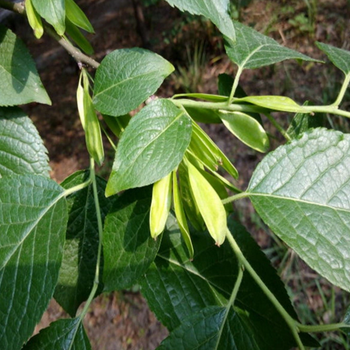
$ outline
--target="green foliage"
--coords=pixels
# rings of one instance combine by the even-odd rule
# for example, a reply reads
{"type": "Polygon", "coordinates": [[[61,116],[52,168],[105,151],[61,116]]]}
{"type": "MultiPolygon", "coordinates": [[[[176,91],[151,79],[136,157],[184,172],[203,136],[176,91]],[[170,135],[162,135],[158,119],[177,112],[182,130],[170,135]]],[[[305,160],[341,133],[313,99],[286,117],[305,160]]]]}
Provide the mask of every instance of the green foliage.
{"type": "MultiPolygon", "coordinates": [[[[350,242],[349,134],[322,128],[322,113],[350,118],[350,113],[340,108],[350,80],[350,52],[320,43],[316,44],[346,76],[334,104],[323,106],[300,104],[285,96],[248,96],[238,84],[242,71],[273,64],[288,59],[311,61],[315,60],[288,48],[242,24],[230,20],[228,0],[168,0],[169,4],[196,15],[204,16],[214,23],[225,37],[227,55],[239,68],[234,78],[225,74],[219,76],[218,95],[193,92],[162,99],[152,96],[174,69],[171,63],[155,53],[137,48],[116,50],[107,55],[100,64],[83,54],[68,41],[65,32],[86,53],[92,52],[92,47],[79,30],[94,32],[90,22],[73,0],[33,0],[27,4],[27,16],[37,38],[45,30],[74,56],[82,72],[77,88],[77,103],[91,165],[89,169],[72,174],[60,185],[47,177],[49,170],[47,152],[35,127],[18,105],[33,102],[51,104],[26,47],[8,28],[0,27],[0,247],[0,344],[4,350],[65,349],[87,350],[92,348],[82,326],[93,299],[100,293],[129,288],[138,283],[152,310],[170,332],[159,349],[224,349],[285,350],[319,345],[308,333],[340,330],[349,335],[349,311],[339,324],[306,326],[301,324],[282,282],[267,258],[245,228],[230,217],[233,201],[249,197],[259,216],[272,231],[310,266],[335,285],[350,292],[349,254],[350,242]],[[221,123],[235,136],[253,150],[269,152],[269,138],[265,128],[266,118],[286,139],[287,143],[268,153],[255,170],[246,191],[238,188],[229,178],[238,179],[238,171],[229,159],[196,122],[221,123]],[[72,318],[56,321],[37,335],[29,338],[53,295],[72,318]],[[116,153],[108,182],[96,176],[95,161],[99,166],[104,160],[103,130],[116,153]],[[274,112],[296,113],[288,129],[284,130],[273,117],[274,112]],[[88,73],[85,63],[97,69],[95,75],[88,73]],[[117,146],[112,141],[109,132],[119,138],[117,146]]],[[[0,0],[0,6],[10,7],[6,1],[0,0]]]]}
{"type": "Polygon", "coordinates": [[[36,102],[48,104],[52,104],[42,84],[36,69],[35,64],[30,55],[26,47],[20,39],[10,30],[0,25],[0,70],[1,74],[0,99],[0,106],[11,106],[23,104],[31,102],[36,102]]]}
{"type": "Polygon", "coordinates": [[[17,107],[0,107],[0,177],[13,174],[35,174],[48,177],[50,168],[48,164],[48,160],[47,151],[38,132],[30,119],[22,110],[17,107]]]}
{"type": "Polygon", "coordinates": [[[97,70],[96,75],[94,89],[94,97],[93,101],[97,109],[102,113],[112,116],[120,116],[125,114],[136,108],[150,96],[155,93],[165,77],[169,75],[174,69],[172,65],[161,57],[149,51],[135,48],[136,49],[123,49],[115,51],[106,56],[97,70]]]}
{"type": "Polygon", "coordinates": [[[229,0],[222,0],[213,2],[209,0],[200,1],[196,0],[166,0],[169,4],[178,8],[182,11],[187,11],[192,14],[201,15],[209,19],[217,26],[221,33],[227,37],[231,42],[235,42],[235,28],[231,18],[228,13],[229,0]]]}
{"type": "Polygon", "coordinates": [[[350,145],[348,136],[339,132],[323,129],[315,129],[314,131],[304,133],[301,138],[270,153],[261,163],[253,174],[248,190],[253,204],[259,214],[275,233],[292,248],[314,269],[333,283],[346,290],[350,290],[350,281],[349,268],[347,264],[347,253],[350,248],[349,238],[343,233],[349,231],[350,210],[347,187],[349,182],[350,176],[346,168],[348,161],[347,155],[350,145]],[[298,229],[303,226],[303,230],[298,229]]]}
{"type": "Polygon", "coordinates": [[[59,35],[63,35],[65,31],[65,6],[66,0],[32,0],[33,5],[40,16],[42,17],[49,23],[53,26],[59,35]]]}
{"type": "Polygon", "coordinates": [[[153,102],[141,110],[130,122],[119,142],[111,174],[107,186],[106,192],[107,196],[112,195],[126,189],[145,186],[151,184],[167,175],[170,172],[179,164],[190,141],[191,131],[191,121],[188,116],[171,102],[167,100],[160,99],[153,102]]]}

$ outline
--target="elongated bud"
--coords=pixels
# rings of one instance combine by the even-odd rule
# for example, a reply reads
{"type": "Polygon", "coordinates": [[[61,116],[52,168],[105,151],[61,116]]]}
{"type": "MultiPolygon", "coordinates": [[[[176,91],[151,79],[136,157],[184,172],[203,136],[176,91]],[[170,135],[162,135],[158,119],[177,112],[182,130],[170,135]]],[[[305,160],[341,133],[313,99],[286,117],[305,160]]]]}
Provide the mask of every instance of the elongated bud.
{"type": "Polygon", "coordinates": [[[225,209],[218,194],[196,167],[189,162],[187,162],[190,183],[192,192],[200,212],[210,234],[213,238],[219,247],[224,242],[226,234],[227,226],[226,210],[225,209]]]}
{"type": "Polygon", "coordinates": [[[192,260],[194,255],[194,249],[192,243],[188,226],[185,214],[183,207],[182,198],[181,200],[178,184],[176,172],[175,170],[173,173],[173,195],[174,209],[181,233],[189,253],[189,257],[191,261],[192,260]]]}
{"type": "Polygon", "coordinates": [[[100,166],[103,162],[104,156],[104,150],[102,140],[101,129],[100,124],[95,111],[89,91],[89,83],[86,71],[83,68],[82,71],[77,90],[77,102],[79,114],[85,133],[85,139],[87,148],[90,155],[100,166]],[[83,81],[83,87],[81,84],[81,78],[83,81]]]}
{"type": "Polygon", "coordinates": [[[153,184],[152,199],[150,213],[150,231],[151,235],[154,239],[162,233],[165,227],[166,223],[169,213],[171,204],[172,182],[172,172],[165,177],[153,184]]]}
{"type": "Polygon", "coordinates": [[[41,38],[44,32],[44,31],[41,18],[33,6],[31,0],[26,0],[25,2],[26,12],[29,24],[33,30],[36,38],[39,39],[41,38]]]}

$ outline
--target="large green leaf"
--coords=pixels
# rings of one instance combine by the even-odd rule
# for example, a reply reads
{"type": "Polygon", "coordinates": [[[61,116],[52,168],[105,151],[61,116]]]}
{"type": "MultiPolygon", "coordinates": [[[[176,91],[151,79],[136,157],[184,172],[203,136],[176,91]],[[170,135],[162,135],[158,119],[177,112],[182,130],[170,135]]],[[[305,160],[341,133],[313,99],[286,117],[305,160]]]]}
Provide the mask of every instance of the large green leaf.
{"type": "Polygon", "coordinates": [[[150,96],[155,93],[163,81],[174,69],[172,65],[160,56],[147,50],[136,48],[131,49],[122,49],[116,50],[106,56],[102,61],[96,72],[94,90],[94,95],[93,102],[96,108],[102,113],[112,116],[120,116],[125,114],[136,108],[150,96]]]}
{"type": "Polygon", "coordinates": [[[23,42],[10,30],[0,25],[0,102],[0,106],[10,106],[24,104],[31,102],[35,102],[47,104],[51,104],[50,99],[45,90],[40,79],[33,60],[23,42]]]}
{"type": "Polygon", "coordinates": [[[310,132],[304,133],[301,138],[279,148],[267,156],[259,165],[253,175],[249,185],[248,191],[253,204],[259,214],[275,233],[293,249],[313,268],[336,285],[350,291],[350,263],[349,259],[350,243],[350,171],[348,166],[350,159],[350,136],[333,130],[317,129],[310,132]]]}
{"type": "Polygon", "coordinates": [[[20,176],[17,175],[0,179],[0,333],[0,343],[2,348],[14,350],[21,349],[22,345],[32,333],[36,324],[45,310],[53,294],[57,280],[61,263],[67,218],[67,210],[62,188],[53,181],[41,176],[30,175],[20,176]]]}
{"type": "Polygon", "coordinates": [[[316,42],[317,47],[324,52],[333,64],[342,71],[346,75],[350,74],[350,52],[346,50],[337,48],[333,46],[325,44],[320,42],[316,42]]]}
{"type": "Polygon", "coordinates": [[[55,322],[51,323],[49,327],[41,330],[39,334],[30,339],[23,349],[24,350],[91,350],[91,346],[85,332],[80,318],[73,319],[61,319],[55,322]]]}
{"type": "MultiPolygon", "coordinates": [[[[150,267],[141,281],[142,292],[158,319],[171,331],[180,326],[185,319],[199,312],[209,306],[216,306],[225,307],[232,292],[237,276],[237,269],[238,263],[227,241],[218,248],[213,243],[208,233],[195,234],[191,236],[195,253],[193,261],[189,261],[187,252],[174,218],[170,216],[167,229],[163,234],[162,244],[155,261],[150,267]]],[[[234,307],[234,313],[247,314],[252,339],[259,345],[259,349],[288,349],[293,345],[294,341],[287,326],[277,311],[249,275],[245,273],[234,307]]],[[[228,226],[239,246],[253,267],[268,287],[292,317],[296,317],[285,289],[281,281],[265,256],[251,237],[241,225],[229,220],[228,226]]],[[[305,343],[309,343],[310,339],[306,339],[305,343]]],[[[239,338],[239,332],[235,337],[239,338]]]]}
{"type": "Polygon", "coordinates": [[[259,350],[261,349],[252,334],[252,329],[249,323],[249,318],[244,312],[235,312],[232,308],[228,309],[224,307],[214,306],[210,306],[189,317],[164,340],[157,350],[171,350],[175,349],[180,350],[215,349],[246,350],[259,350]]]}
{"type": "Polygon", "coordinates": [[[65,0],[32,0],[33,5],[38,13],[42,17],[55,28],[56,32],[60,35],[63,35],[65,31],[65,15],[66,17],[65,8],[65,0]]]}
{"type": "MultiPolygon", "coordinates": [[[[95,205],[92,186],[92,185],[72,195],[67,198],[69,217],[65,242],[63,259],[58,281],[55,291],[54,296],[61,306],[72,316],[74,316],[80,304],[87,299],[89,295],[94,282],[96,268],[99,237],[95,205]]],[[[106,183],[103,179],[96,177],[99,202],[103,221],[111,205],[111,201],[106,199],[104,194],[106,183]]],[[[89,171],[78,171],[65,180],[61,185],[66,189],[73,187],[82,183],[88,179],[89,175],[89,171]]]]}
{"type": "Polygon", "coordinates": [[[122,136],[118,145],[112,171],[106,189],[106,195],[110,196],[122,190],[137,187],[141,187],[151,184],[169,174],[180,162],[191,138],[191,119],[171,102],[167,100],[160,99],[153,102],[141,110],[136,116],[131,119],[122,136]]]}
{"type": "Polygon", "coordinates": [[[136,282],[147,269],[155,258],[160,244],[160,239],[156,240],[151,238],[149,226],[149,217],[152,193],[152,187],[150,187],[126,191],[116,201],[106,218],[103,238],[104,254],[104,290],[109,291],[118,290],[130,287],[136,282]]]}
{"type": "Polygon", "coordinates": [[[228,10],[230,2],[229,0],[218,0],[214,1],[210,0],[166,0],[170,5],[178,8],[182,11],[187,11],[193,14],[198,15],[202,15],[212,21],[224,35],[233,42],[235,41],[235,28],[232,20],[228,13],[228,10]]]}
{"type": "Polygon", "coordinates": [[[242,69],[251,69],[273,64],[288,59],[298,59],[308,61],[315,61],[315,60],[298,52],[282,46],[273,39],[262,34],[249,27],[235,21],[234,25],[236,30],[236,42],[226,44],[226,51],[230,59],[242,69]]]}
{"type": "Polygon", "coordinates": [[[0,177],[12,174],[31,174],[42,175],[48,177],[50,168],[48,162],[47,151],[37,130],[29,117],[20,109],[16,107],[0,107],[0,177]]]}

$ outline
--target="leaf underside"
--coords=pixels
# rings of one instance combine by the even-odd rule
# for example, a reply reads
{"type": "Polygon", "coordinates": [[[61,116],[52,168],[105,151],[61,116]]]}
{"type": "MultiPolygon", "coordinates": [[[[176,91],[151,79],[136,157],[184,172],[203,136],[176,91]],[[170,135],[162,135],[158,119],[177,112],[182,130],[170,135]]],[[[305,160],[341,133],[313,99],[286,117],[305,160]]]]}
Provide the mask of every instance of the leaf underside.
{"type": "Polygon", "coordinates": [[[198,15],[202,15],[210,20],[217,26],[221,33],[233,42],[236,40],[235,33],[235,27],[231,18],[228,13],[229,0],[219,0],[214,1],[210,0],[166,0],[170,5],[178,8],[182,11],[187,11],[193,14],[198,15]]]}
{"type": "Polygon", "coordinates": [[[337,131],[319,128],[305,133],[299,138],[269,154],[258,166],[253,175],[248,188],[253,205],[262,218],[281,239],[297,252],[300,257],[314,269],[334,284],[350,292],[350,263],[349,259],[350,243],[350,175],[349,162],[350,136],[337,131]]]}

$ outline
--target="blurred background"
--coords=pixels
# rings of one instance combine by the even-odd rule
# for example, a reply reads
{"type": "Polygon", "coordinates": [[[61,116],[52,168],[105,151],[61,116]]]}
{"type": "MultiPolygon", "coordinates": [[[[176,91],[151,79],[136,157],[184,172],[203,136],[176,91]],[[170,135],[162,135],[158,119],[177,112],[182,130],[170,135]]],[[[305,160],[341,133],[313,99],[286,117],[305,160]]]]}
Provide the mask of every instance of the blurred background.
{"type": "MultiPolygon", "coordinates": [[[[187,92],[217,93],[217,81],[219,73],[234,75],[236,69],[226,56],[221,36],[214,26],[204,18],[181,12],[171,7],[163,0],[77,0],[95,28],[96,35],[87,35],[95,51],[92,57],[100,62],[107,53],[119,48],[143,47],[160,54],[174,65],[176,70],[165,82],[156,94],[161,97],[170,97],[176,93],[187,92]]],[[[315,104],[329,104],[335,100],[343,79],[343,74],[332,66],[313,43],[319,41],[350,50],[350,0],[231,0],[230,11],[232,17],[275,39],[281,44],[315,58],[324,60],[325,64],[288,61],[260,69],[244,72],[241,79],[241,85],[249,95],[286,95],[301,104],[308,100],[315,104]]],[[[30,104],[24,108],[37,127],[49,152],[52,178],[59,182],[77,170],[89,167],[89,158],[84,146],[84,136],[77,112],[75,94],[79,76],[79,70],[74,60],[53,40],[45,35],[39,40],[35,39],[25,19],[0,10],[0,21],[11,28],[27,45],[36,63],[42,80],[52,100],[52,107],[36,104],[30,104]]],[[[272,234],[255,213],[248,200],[235,201],[235,213],[252,234],[271,261],[284,281],[301,321],[308,324],[333,323],[341,320],[350,302],[348,294],[331,285],[308,267],[290,250],[272,234]]],[[[94,350],[155,349],[167,334],[167,330],[158,322],[148,307],[136,284],[132,289],[99,296],[94,302],[86,318],[85,324],[94,350]]],[[[237,184],[240,188],[245,189],[255,167],[264,155],[250,149],[236,139],[221,125],[202,125],[239,170],[240,178],[237,184]]],[[[322,349],[350,349],[350,344],[340,332],[327,334],[321,341],[322,349]]],[[[53,300],[35,332],[57,318],[67,316],[53,300]]],[[[350,124],[345,118],[323,115],[324,125],[346,132],[350,131],[350,124]]],[[[113,151],[106,142],[106,158],[104,166],[99,171],[99,176],[106,177],[113,162],[113,151]]],[[[271,136],[271,150],[276,147],[284,140],[265,119],[264,124],[271,136]]],[[[293,116],[281,113],[276,116],[285,129],[293,116]]],[[[349,110],[350,94],[346,93],[342,108],[349,110]]]]}

